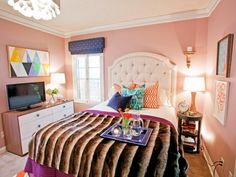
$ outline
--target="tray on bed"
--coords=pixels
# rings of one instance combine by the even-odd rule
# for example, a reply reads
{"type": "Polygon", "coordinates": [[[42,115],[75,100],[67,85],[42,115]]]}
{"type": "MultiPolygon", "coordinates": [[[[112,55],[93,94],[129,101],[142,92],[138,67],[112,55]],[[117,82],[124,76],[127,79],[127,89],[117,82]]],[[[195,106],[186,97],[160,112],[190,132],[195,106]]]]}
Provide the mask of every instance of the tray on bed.
{"type": "Polygon", "coordinates": [[[123,142],[128,143],[134,144],[142,146],[146,146],[152,132],[152,129],[150,128],[142,128],[142,132],[141,135],[137,136],[133,136],[132,139],[123,138],[125,137],[123,136],[122,132],[120,136],[113,135],[112,132],[113,128],[117,126],[120,126],[118,127],[122,128],[122,125],[117,123],[111,126],[106,130],[102,133],[100,135],[101,137],[115,140],[123,142]]]}

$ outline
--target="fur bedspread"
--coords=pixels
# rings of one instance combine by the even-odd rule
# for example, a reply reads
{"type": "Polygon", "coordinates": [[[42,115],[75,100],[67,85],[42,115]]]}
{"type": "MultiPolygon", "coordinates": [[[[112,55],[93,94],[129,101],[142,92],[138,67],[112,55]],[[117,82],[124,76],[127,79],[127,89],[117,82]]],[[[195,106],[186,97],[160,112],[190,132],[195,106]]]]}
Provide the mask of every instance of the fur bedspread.
{"type": "Polygon", "coordinates": [[[153,128],[153,130],[148,143],[145,147],[133,145],[102,138],[98,135],[116,122],[122,122],[120,118],[114,116],[94,114],[87,112],[82,112],[70,118],[59,121],[48,125],[37,132],[33,137],[29,146],[29,158],[40,164],[50,167],[53,167],[65,173],[73,176],[86,177],[158,177],[167,176],[172,177],[179,176],[179,167],[178,165],[179,157],[176,132],[169,126],[152,120],[145,120],[145,127],[153,128]]]}

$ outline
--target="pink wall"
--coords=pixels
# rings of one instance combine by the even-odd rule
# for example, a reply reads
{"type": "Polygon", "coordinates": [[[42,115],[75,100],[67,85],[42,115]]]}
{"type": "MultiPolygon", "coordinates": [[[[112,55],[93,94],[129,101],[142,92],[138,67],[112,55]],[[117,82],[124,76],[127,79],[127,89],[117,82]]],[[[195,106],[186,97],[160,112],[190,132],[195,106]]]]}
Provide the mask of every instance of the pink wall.
{"type": "MultiPolygon", "coordinates": [[[[52,72],[60,71],[64,72],[64,60],[65,56],[64,47],[64,39],[59,37],[54,36],[46,33],[35,30],[4,20],[0,19],[0,72],[1,70],[0,79],[0,98],[1,102],[0,107],[0,113],[7,111],[8,109],[6,93],[6,84],[13,83],[27,82],[42,81],[49,82],[49,77],[40,77],[18,78],[9,78],[9,74],[7,56],[7,52],[6,45],[12,45],[29,48],[45,50],[49,51],[50,55],[50,60],[51,68],[50,68],[52,72]]],[[[0,147],[4,146],[4,139],[0,136],[0,147]]],[[[2,120],[0,117],[0,132],[2,132],[2,120]]]]}
{"type": "MultiPolygon", "coordinates": [[[[105,95],[107,95],[108,88],[107,87],[107,76],[108,72],[107,70],[108,66],[112,65],[115,59],[125,54],[132,52],[142,52],[140,51],[157,53],[165,55],[177,64],[178,68],[178,88],[179,94],[182,92],[183,74],[189,74],[200,75],[205,72],[206,45],[207,33],[207,19],[200,19],[196,20],[192,20],[155,25],[119,30],[90,34],[86,35],[76,36],[66,40],[66,43],[70,41],[96,37],[105,37],[105,45],[106,45],[104,53],[105,77],[105,95]],[[190,69],[187,69],[185,59],[183,52],[187,46],[193,46],[197,52],[192,58],[192,65],[190,69]]],[[[68,45],[66,44],[66,63],[67,81],[68,79],[67,88],[67,93],[69,98],[73,98],[72,85],[72,73],[71,56],[68,50],[68,45]]],[[[86,105],[78,105],[75,107],[79,110],[86,108],[86,105]]],[[[199,109],[203,110],[202,104],[199,104],[199,109]]]]}
{"type": "MultiPolygon", "coordinates": [[[[236,33],[236,20],[234,17],[236,4],[236,0],[226,0],[221,2],[213,13],[209,18],[177,22],[119,30],[76,36],[65,40],[61,38],[12,23],[4,20],[0,20],[0,50],[0,66],[1,70],[0,81],[0,98],[2,102],[0,112],[7,111],[7,105],[5,89],[5,84],[12,83],[34,81],[49,81],[48,77],[13,79],[9,78],[8,73],[8,66],[6,54],[6,45],[9,44],[19,46],[46,50],[50,51],[52,71],[64,71],[64,63],[67,76],[67,94],[68,98],[73,98],[72,65],[71,55],[68,51],[68,41],[97,37],[103,36],[106,40],[106,45],[104,53],[105,77],[105,93],[107,93],[107,68],[113,63],[115,59],[127,53],[144,51],[147,52],[159,53],[165,55],[177,64],[178,68],[177,96],[179,100],[183,99],[182,85],[184,75],[205,75],[207,72],[207,92],[205,95],[201,94],[197,94],[197,109],[204,112],[203,136],[205,145],[206,145],[213,160],[219,160],[222,156],[225,160],[225,165],[224,170],[219,170],[220,176],[228,176],[228,170],[233,171],[235,155],[236,139],[236,134],[234,130],[236,122],[234,115],[233,105],[236,101],[235,83],[236,79],[235,59],[236,55],[235,51],[236,45],[234,45],[234,50],[231,69],[231,77],[228,79],[222,79],[230,81],[230,92],[228,110],[228,115],[224,126],[219,123],[212,115],[213,109],[214,90],[213,85],[214,81],[217,77],[215,75],[215,66],[217,46],[217,41],[229,33],[236,33]],[[191,68],[187,70],[185,59],[183,52],[187,46],[193,46],[197,53],[191,58],[192,62],[191,68]],[[205,101],[205,109],[204,107],[203,100],[205,101]]],[[[79,110],[84,109],[88,106],[77,104],[76,109],[79,110]]],[[[0,137],[0,147],[4,145],[4,141],[0,137]]],[[[1,120],[0,122],[0,132],[2,129],[1,120]]]]}
{"type": "Polygon", "coordinates": [[[208,91],[210,91],[206,94],[205,105],[205,117],[204,122],[205,126],[204,128],[205,130],[203,135],[205,143],[213,160],[219,160],[222,156],[225,161],[224,169],[219,169],[220,176],[223,177],[223,176],[228,177],[228,171],[234,172],[233,171],[236,154],[236,133],[235,129],[236,121],[235,113],[236,95],[236,45],[236,21],[235,14],[236,0],[226,0],[220,2],[220,3],[208,20],[208,44],[207,49],[208,53],[207,58],[207,81],[208,91]],[[215,69],[216,64],[217,50],[217,42],[229,33],[234,33],[234,44],[232,61],[231,68],[231,74],[230,78],[220,78],[215,75],[216,71],[215,69]],[[218,79],[221,80],[230,81],[230,87],[228,107],[228,113],[226,117],[225,125],[223,125],[217,120],[212,116],[213,111],[214,91],[214,81],[218,79]]]}

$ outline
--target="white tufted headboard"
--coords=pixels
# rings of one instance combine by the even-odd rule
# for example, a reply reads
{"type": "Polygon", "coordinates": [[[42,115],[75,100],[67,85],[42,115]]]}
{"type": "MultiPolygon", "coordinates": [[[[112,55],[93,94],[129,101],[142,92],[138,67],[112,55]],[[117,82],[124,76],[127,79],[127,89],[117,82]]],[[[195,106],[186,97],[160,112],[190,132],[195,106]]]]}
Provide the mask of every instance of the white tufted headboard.
{"type": "Polygon", "coordinates": [[[157,81],[158,81],[161,89],[165,89],[167,92],[173,105],[175,105],[176,83],[176,65],[173,63],[166,57],[158,54],[142,52],[135,53],[131,53],[123,56],[115,60],[112,66],[108,67],[108,89],[111,89],[114,83],[122,85],[127,85],[132,83],[143,84],[147,86],[152,84],[157,81]]]}

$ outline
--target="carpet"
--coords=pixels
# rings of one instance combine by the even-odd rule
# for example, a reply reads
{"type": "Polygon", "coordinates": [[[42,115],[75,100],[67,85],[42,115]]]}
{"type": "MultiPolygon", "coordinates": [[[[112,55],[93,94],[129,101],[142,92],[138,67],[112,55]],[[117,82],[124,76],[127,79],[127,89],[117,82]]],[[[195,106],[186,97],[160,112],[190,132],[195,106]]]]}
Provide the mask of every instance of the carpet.
{"type": "Polygon", "coordinates": [[[22,170],[23,171],[18,172],[15,176],[12,177],[30,177],[30,175],[22,170]]]}

